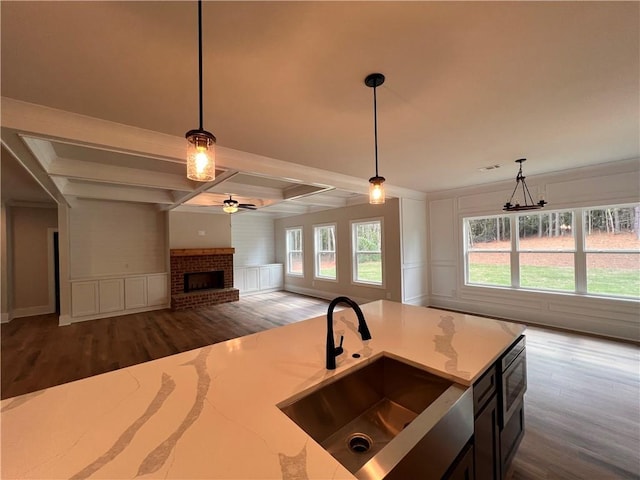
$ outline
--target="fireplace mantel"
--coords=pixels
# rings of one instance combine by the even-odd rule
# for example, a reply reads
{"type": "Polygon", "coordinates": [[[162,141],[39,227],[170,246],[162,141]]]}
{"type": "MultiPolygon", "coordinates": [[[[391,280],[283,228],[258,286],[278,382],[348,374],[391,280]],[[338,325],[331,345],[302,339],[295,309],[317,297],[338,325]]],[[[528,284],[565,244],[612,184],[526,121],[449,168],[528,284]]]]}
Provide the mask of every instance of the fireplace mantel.
{"type": "Polygon", "coordinates": [[[185,256],[197,256],[212,255],[235,254],[235,248],[231,247],[226,247],[224,248],[215,248],[193,249],[170,249],[170,257],[185,256]]]}

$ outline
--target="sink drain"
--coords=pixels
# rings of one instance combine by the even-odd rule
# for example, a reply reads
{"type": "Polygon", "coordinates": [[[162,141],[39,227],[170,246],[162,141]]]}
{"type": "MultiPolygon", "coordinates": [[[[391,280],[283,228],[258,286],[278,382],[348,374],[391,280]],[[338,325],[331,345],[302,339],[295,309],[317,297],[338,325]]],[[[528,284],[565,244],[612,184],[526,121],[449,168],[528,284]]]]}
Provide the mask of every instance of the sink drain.
{"type": "Polygon", "coordinates": [[[351,451],[357,453],[365,453],[370,450],[371,446],[373,442],[371,438],[365,434],[361,433],[354,433],[348,437],[348,446],[351,451]]]}

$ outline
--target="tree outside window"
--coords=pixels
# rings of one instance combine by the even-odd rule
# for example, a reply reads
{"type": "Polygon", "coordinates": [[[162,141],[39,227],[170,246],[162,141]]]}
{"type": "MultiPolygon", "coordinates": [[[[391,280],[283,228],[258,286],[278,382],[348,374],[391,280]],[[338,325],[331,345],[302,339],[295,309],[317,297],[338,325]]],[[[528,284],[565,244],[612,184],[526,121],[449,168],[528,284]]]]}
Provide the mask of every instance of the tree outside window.
{"type": "Polygon", "coordinates": [[[337,280],[336,259],[336,225],[324,225],[314,227],[315,247],[315,276],[318,278],[337,280]]]}
{"type": "Polygon", "coordinates": [[[541,211],[524,215],[518,214],[464,219],[465,243],[465,284],[570,292],[603,296],[640,298],[640,204],[632,204],[557,211],[541,211]],[[510,234],[511,226],[518,231],[515,238],[510,234]]]}
{"type": "Polygon", "coordinates": [[[287,272],[289,275],[304,276],[303,261],[303,232],[301,227],[294,228],[286,229],[287,266],[287,272]]]}
{"type": "Polygon", "coordinates": [[[382,285],[383,281],[382,238],[382,227],[380,219],[375,221],[357,222],[352,223],[353,274],[354,282],[371,284],[382,285]]]}
{"type": "Polygon", "coordinates": [[[584,228],[586,259],[587,290],[588,294],[640,297],[640,205],[621,206],[594,208],[585,211],[584,220],[584,228]]]}
{"type": "Polygon", "coordinates": [[[466,272],[467,283],[472,284],[503,286],[511,286],[510,260],[511,244],[511,224],[509,216],[498,216],[494,217],[470,219],[465,220],[465,227],[467,243],[466,250],[467,267],[466,272]]]}

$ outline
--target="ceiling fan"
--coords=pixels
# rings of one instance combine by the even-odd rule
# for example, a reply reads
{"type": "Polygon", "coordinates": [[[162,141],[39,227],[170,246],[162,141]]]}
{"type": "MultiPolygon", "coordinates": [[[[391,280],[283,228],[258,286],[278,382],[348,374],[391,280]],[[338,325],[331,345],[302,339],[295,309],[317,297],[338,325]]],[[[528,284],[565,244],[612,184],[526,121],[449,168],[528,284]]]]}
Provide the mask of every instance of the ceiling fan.
{"type": "Polygon", "coordinates": [[[238,211],[238,209],[256,210],[258,208],[253,204],[244,203],[240,203],[236,200],[233,200],[231,194],[228,199],[223,200],[223,211],[227,213],[234,213],[238,211]]]}

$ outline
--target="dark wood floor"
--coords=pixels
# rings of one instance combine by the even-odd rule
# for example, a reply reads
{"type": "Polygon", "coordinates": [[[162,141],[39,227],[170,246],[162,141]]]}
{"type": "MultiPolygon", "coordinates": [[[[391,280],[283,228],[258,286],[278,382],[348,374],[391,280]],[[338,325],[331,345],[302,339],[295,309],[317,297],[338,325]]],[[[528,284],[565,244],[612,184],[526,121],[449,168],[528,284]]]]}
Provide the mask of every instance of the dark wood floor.
{"type": "MultiPolygon", "coordinates": [[[[530,327],[527,332],[527,350],[529,385],[525,400],[526,433],[508,475],[509,480],[558,479],[592,480],[640,479],[640,350],[637,346],[585,336],[530,327]]],[[[159,311],[80,323],[58,328],[54,315],[17,319],[1,326],[1,397],[6,398],[229,339],[326,313],[327,301],[281,292],[242,298],[240,302],[181,312],[159,311]]]]}

